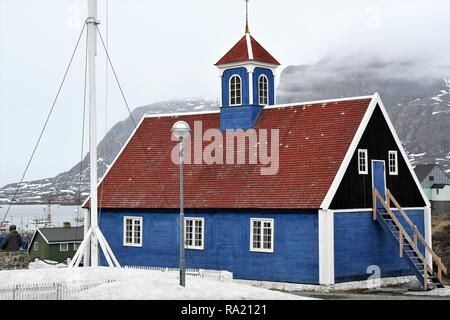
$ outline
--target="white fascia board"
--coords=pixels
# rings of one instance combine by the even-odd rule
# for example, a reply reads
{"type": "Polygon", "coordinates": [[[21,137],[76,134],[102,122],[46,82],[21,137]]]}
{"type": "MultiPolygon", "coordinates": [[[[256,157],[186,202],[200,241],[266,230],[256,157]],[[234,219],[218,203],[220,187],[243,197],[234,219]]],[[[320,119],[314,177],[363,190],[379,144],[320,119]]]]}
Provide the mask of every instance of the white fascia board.
{"type": "Polygon", "coordinates": [[[276,70],[278,66],[273,64],[264,63],[256,61],[243,61],[245,62],[232,63],[224,65],[216,66],[219,70],[221,77],[225,71],[232,68],[237,68],[242,67],[246,68],[248,72],[253,70],[257,67],[261,67],[266,68],[271,70],[274,76],[276,74],[276,70]]]}
{"type": "Polygon", "coordinates": [[[36,234],[32,237],[34,238],[34,236],[35,236],[38,231],[40,235],[41,233],[41,235],[46,242],[47,244],[51,244],[50,243],[46,237],[44,235],[39,229],[40,228],[38,228],[35,233],[36,234]]]}
{"type": "Polygon", "coordinates": [[[375,93],[359,127],[335,178],[321,205],[321,209],[328,209],[346,172],[350,162],[363,135],[377,105],[378,105],[390,130],[408,168],[419,190],[426,205],[431,207],[431,205],[425,194],[415,173],[407,157],[404,149],[392,123],[381,99],[378,93],[375,93]]]}
{"type": "MultiPolygon", "coordinates": [[[[105,173],[98,183],[96,188],[98,188],[105,178],[109,173],[109,172],[113,167],[128,145],[131,140],[135,135],[138,130],[144,121],[147,117],[148,116],[143,116],[142,118],[125,143],[122,147],[122,148],[116,156],[112,163],[111,164],[107,169],[105,173]]],[[[83,209],[87,203],[90,199],[90,195],[83,203],[81,206],[83,209]]]]}
{"type": "Polygon", "coordinates": [[[331,203],[344,176],[346,172],[350,162],[363,135],[378,102],[377,95],[376,93],[372,98],[372,99],[361,122],[345,156],[337,173],[322,203],[320,208],[324,210],[328,210],[331,203]]]}
{"type": "Polygon", "coordinates": [[[251,42],[251,38],[249,33],[246,33],[246,42],[247,46],[248,54],[249,59],[252,60],[254,59],[253,52],[252,44],[251,42]]]}
{"type": "Polygon", "coordinates": [[[374,95],[367,95],[369,96],[364,96],[352,97],[333,99],[323,100],[311,101],[292,103],[275,105],[271,106],[267,106],[263,109],[272,109],[279,108],[294,107],[312,105],[338,102],[349,101],[368,99],[373,99],[374,95]]]}
{"type": "Polygon", "coordinates": [[[409,170],[418,188],[427,207],[431,207],[431,204],[423,190],[419,180],[408,158],[400,140],[392,123],[390,119],[386,109],[379,95],[376,94],[377,101],[379,106],[394,138],[398,147],[409,170]]]}

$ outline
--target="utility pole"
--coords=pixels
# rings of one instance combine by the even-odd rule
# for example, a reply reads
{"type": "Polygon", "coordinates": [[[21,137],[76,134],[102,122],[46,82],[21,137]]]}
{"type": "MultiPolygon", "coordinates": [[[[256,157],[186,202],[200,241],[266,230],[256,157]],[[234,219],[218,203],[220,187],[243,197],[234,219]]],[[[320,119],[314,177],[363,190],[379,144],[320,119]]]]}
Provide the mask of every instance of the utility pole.
{"type": "MultiPolygon", "coordinates": [[[[87,25],[88,47],[88,59],[89,81],[89,140],[90,162],[90,214],[90,223],[89,227],[95,229],[98,225],[97,180],[97,139],[96,116],[96,61],[97,41],[97,29],[96,24],[98,24],[97,17],[97,0],[88,0],[88,14],[87,25]]],[[[91,265],[96,268],[99,264],[98,241],[96,235],[92,233],[91,242],[91,265]]]]}

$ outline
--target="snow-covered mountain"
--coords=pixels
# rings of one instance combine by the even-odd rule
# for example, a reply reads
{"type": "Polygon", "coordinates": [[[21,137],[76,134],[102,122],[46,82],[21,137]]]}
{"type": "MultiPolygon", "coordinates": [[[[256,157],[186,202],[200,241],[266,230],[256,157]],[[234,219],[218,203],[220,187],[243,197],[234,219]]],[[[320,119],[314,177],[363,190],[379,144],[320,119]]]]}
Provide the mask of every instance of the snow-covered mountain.
{"type": "MultiPolygon", "coordinates": [[[[361,53],[353,56],[341,58],[327,58],[314,65],[292,66],[288,67],[282,72],[278,92],[278,103],[286,103],[368,95],[379,92],[401,139],[413,164],[438,162],[450,173],[450,64],[439,65],[435,62],[423,61],[408,61],[388,62],[361,53]]],[[[89,184],[88,155],[84,160],[66,172],[60,174],[56,177],[25,183],[20,186],[17,197],[21,202],[36,203],[46,202],[50,199],[62,203],[77,203],[81,169],[81,198],[84,199],[89,193],[89,184]]],[[[116,124],[99,144],[99,176],[102,176],[124,144],[134,128],[133,121],[129,118],[116,124]]],[[[136,124],[146,114],[215,110],[219,108],[219,103],[215,101],[195,100],[176,100],[157,103],[135,109],[132,114],[136,124]]],[[[0,203],[9,202],[18,184],[10,184],[0,189],[0,203]]]]}
{"type": "MultiPolygon", "coordinates": [[[[133,131],[136,125],[145,114],[156,114],[182,112],[215,110],[219,108],[219,103],[215,101],[210,101],[199,99],[194,99],[190,100],[177,100],[155,103],[150,105],[137,108],[132,112],[132,118],[129,117],[113,126],[99,144],[98,149],[98,174],[101,178],[108,167],[112,162],[133,131]]],[[[89,193],[89,154],[87,154],[83,161],[77,164],[69,170],[60,174],[55,177],[29,182],[25,182],[20,185],[16,197],[20,203],[46,203],[49,201],[67,204],[77,203],[79,198],[83,201],[89,193]]],[[[9,203],[13,197],[17,187],[17,183],[13,183],[5,186],[0,189],[0,203],[9,203]]]]}
{"type": "Polygon", "coordinates": [[[413,165],[425,163],[439,163],[450,174],[450,64],[422,60],[408,61],[387,62],[377,57],[362,54],[336,59],[327,58],[314,65],[292,66],[285,69],[282,74],[278,91],[278,103],[285,103],[355,96],[369,95],[378,92],[384,103],[413,165]]]}

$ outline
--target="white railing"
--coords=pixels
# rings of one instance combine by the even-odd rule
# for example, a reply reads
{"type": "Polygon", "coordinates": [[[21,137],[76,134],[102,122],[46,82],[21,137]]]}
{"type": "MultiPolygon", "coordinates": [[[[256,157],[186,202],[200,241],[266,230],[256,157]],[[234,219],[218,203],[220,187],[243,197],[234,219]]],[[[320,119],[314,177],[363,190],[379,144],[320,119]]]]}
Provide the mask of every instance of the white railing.
{"type": "Polygon", "coordinates": [[[44,283],[11,285],[7,286],[0,286],[0,300],[68,300],[72,299],[72,296],[86,290],[92,289],[101,285],[112,282],[112,280],[104,280],[100,281],[90,281],[64,282],[44,283]]]}
{"type": "MultiPolygon", "coordinates": [[[[226,271],[211,270],[201,269],[186,269],[186,275],[189,276],[200,278],[207,280],[223,282],[231,282],[233,279],[233,273],[226,271]]],[[[153,267],[143,266],[125,266],[122,268],[129,269],[145,270],[154,271],[159,271],[167,273],[174,277],[179,277],[179,269],[177,268],[153,267]]]]}

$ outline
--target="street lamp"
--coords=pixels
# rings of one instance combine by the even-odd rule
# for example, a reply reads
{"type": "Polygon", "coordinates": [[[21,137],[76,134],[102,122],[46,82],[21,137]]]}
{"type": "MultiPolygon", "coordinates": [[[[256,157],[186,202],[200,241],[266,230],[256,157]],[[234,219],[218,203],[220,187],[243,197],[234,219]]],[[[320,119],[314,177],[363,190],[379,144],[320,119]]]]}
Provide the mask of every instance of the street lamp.
{"type": "Polygon", "coordinates": [[[178,121],[173,125],[172,130],[172,134],[179,142],[180,172],[180,264],[180,286],[185,287],[185,246],[184,231],[185,227],[184,216],[184,181],[183,177],[184,157],[184,141],[187,136],[189,136],[191,130],[189,126],[186,122],[182,121],[178,121]]]}

